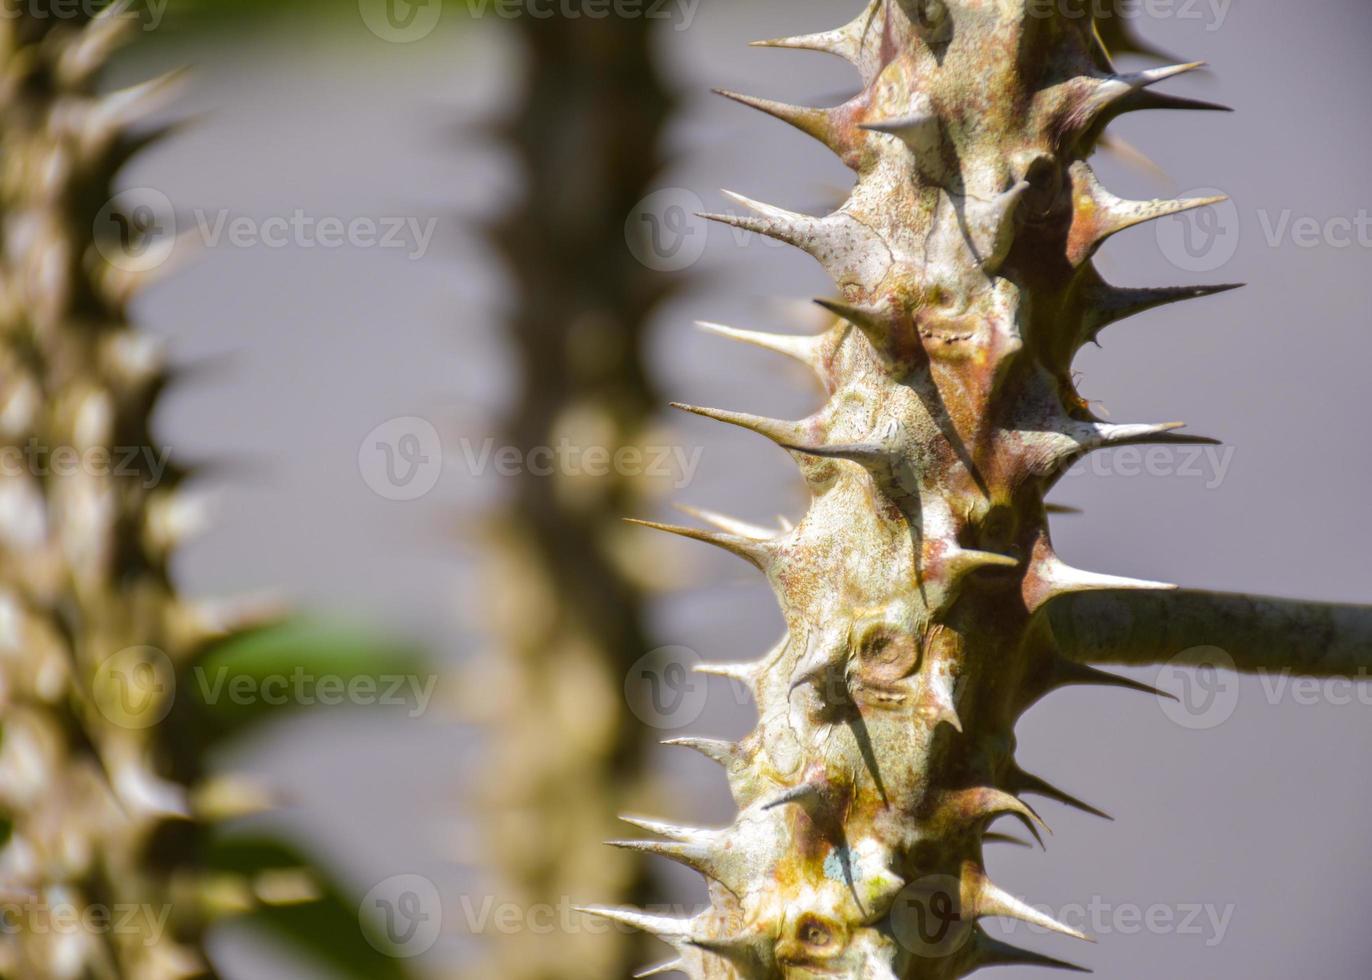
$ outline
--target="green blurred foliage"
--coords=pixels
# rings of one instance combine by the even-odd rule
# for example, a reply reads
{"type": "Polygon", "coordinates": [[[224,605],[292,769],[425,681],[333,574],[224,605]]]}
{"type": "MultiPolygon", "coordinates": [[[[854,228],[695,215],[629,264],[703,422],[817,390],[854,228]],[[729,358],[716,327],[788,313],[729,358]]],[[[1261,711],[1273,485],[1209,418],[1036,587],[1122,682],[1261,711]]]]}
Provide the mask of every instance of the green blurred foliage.
{"type": "Polygon", "coordinates": [[[301,676],[311,684],[326,677],[333,686],[351,687],[357,680],[364,695],[374,689],[378,698],[398,678],[422,678],[433,673],[418,649],[357,628],[296,618],[232,636],[202,650],[181,682],[188,691],[202,740],[199,748],[203,752],[261,722],[290,713],[319,708],[319,704],[303,704],[291,696],[280,697],[283,680],[288,696],[295,693],[294,680],[301,676]],[[238,687],[255,692],[277,690],[273,698],[232,696],[238,687]]]}
{"type": "MultiPolygon", "coordinates": [[[[319,894],[314,901],[292,904],[263,906],[239,918],[237,923],[267,932],[291,948],[328,968],[340,980],[406,980],[410,976],[400,960],[375,948],[362,933],[359,920],[359,901],[316,872],[312,872],[319,894]]],[[[225,832],[209,842],[206,867],[249,876],[323,866],[320,861],[280,841],[255,834],[225,832]]]]}
{"type": "MultiPolygon", "coordinates": [[[[167,723],[175,732],[172,764],[181,780],[191,784],[215,769],[214,753],[237,738],[254,734],[266,724],[293,715],[332,709],[295,698],[295,688],[286,687],[287,697],[262,698],[261,693],[295,677],[329,678],[336,689],[363,678],[377,683],[362,690],[386,690],[396,677],[428,678],[433,674],[420,650],[364,629],[303,619],[288,619],[232,635],[203,647],[177,679],[178,695],[167,723]]],[[[297,953],[321,965],[340,980],[405,980],[409,975],[401,960],[377,950],[362,931],[360,899],[335,882],[326,870],[329,865],[278,834],[240,820],[194,822],[168,820],[155,835],[147,858],[153,865],[186,866],[240,874],[249,880],[279,872],[302,872],[314,884],[312,899],[282,904],[260,904],[232,921],[270,933],[297,953]]]]}
{"type": "MultiPolygon", "coordinates": [[[[280,21],[311,21],[322,31],[355,26],[364,29],[360,11],[360,3],[378,3],[382,0],[154,0],[165,5],[165,21],[171,34],[192,34],[238,28],[254,28],[280,21]]],[[[492,3],[496,0],[406,0],[420,7],[435,3],[442,5],[444,20],[469,18],[483,2],[492,3]]],[[[145,4],[151,0],[137,0],[145,4]]]]}

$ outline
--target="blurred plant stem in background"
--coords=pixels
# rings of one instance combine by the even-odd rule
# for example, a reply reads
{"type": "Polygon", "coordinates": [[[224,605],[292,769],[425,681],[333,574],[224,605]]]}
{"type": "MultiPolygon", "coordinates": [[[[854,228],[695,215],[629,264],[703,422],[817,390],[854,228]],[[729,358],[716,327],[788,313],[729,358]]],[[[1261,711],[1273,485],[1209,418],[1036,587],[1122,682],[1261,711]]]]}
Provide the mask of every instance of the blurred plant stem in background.
{"type": "Polygon", "coordinates": [[[168,573],[169,557],[202,516],[184,487],[192,472],[172,461],[150,424],[161,393],[181,378],[152,339],[129,324],[125,307],[140,290],[171,269],[173,248],[156,198],[114,193],[113,182],[123,163],[164,134],[144,124],[175,88],[167,78],[104,95],[98,81],[112,53],[138,34],[138,9],[120,3],[91,18],[80,5],[3,0],[0,39],[0,543],[0,899],[4,904],[0,974],[10,980],[170,980],[217,975],[204,946],[211,925],[229,916],[251,918],[351,978],[400,978],[398,965],[363,939],[355,901],[344,898],[291,847],[250,834],[227,822],[271,806],[260,787],[209,769],[211,753],[266,715],[215,702],[194,674],[211,663],[226,688],[307,665],[344,677],[413,668],[355,641],[339,663],[333,638],[321,655],[309,630],[269,626],[250,609],[192,602],[179,595],[168,573]]]}
{"type": "MultiPolygon", "coordinates": [[[[543,477],[527,472],[504,485],[502,511],[490,526],[490,594],[483,610],[495,630],[494,649],[478,663],[464,687],[464,698],[491,724],[489,774],[482,791],[487,847],[501,898],[524,909],[607,893],[615,902],[654,901],[648,875],[638,855],[607,853],[600,841],[623,833],[616,815],[649,806],[645,754],[649,732],[628,710],[623,688],[629,668],[654,646],[645,629],[646,585],[632,577],[623,520],[652,489],[643,479],[620,473],[597,478],[563,471],[543,477]]],[[[646,440],[657,397],[646,374],[644,347],[648,316],[669,290],[665,279],[637,262],[626,245],[625,221],[658,172],[658,139],[673,106],[653,64],[651,20],[570,18],[517,19],[529,66],[522,100],[499,134],[516,152],[523,184],[517,203],[490,231],[514,282],[507,333],[519,366],[520,389],[500,442],[526,453],[563,442],[614,451],[646,440]]],[[[489,958],[466,975],[511,980],[600,980],[631,975],[647,948],[635,937],[578,931],[489,937],[489,958]]]]}

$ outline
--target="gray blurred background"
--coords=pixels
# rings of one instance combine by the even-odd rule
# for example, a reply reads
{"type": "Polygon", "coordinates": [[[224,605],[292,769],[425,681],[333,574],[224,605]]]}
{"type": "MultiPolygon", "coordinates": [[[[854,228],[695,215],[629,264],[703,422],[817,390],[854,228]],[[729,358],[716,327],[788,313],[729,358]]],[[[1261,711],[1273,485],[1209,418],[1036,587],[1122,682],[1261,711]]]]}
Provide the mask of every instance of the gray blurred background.
{"type": "MultiPolygon", "coordinates": [[[[455,668],[482,647],[470,524],[502,491],[500,478],[470,475],[459,446],[463,436],[480,438],[512,396],[500,321],[504,275],[471,227],[514,193],[507,159],[477,127],[510,104],[520,63],[507,22],[449,14],[423,39],[403,45],[377,37],[351,9],[325,23],[306,17],[157,48],[154,57],[197,69],[177,114],[202,113],[194,125],[134,163],[123,182],[161,190],[191,222],[196,208],[242,215],[407,216],[441,221],[428,250],[215,245],[142,300],[136,314],[186,361],[213,360],[214,380],[172,395],[163,409],[162,436],[180,456],[240,459],[220,488],[215,526],[182,556],[177,572],[193,593],[220,594],[275,586],[307,607],[415,636],[455,668]],[[359,452],[376,426],[409,415],[429,420],[443,439],[445,467],[430,494],[405,503],[376,494],[359,471],[359,452]]],[[[1152,3],[1138,30],[1165,49],[1212,62],[1215,75],[1177,82],[1171,90],[1231,103],[1236,115],[1154,114],[1115,126],[1168,176],[1106,156],[1099,169],[1116,194],[1145,198],[1218,187],[1235,202],[1196,225],[1138,229],[1111,242],[1098,262],[1111,280],[1136,285],[1247,281],[1247,290],[1147,315],[1114,328],[1079,360],[1083,392],[1116,421],[1184,420],[1233,451],[1190,464],[1173,456],[1143,474],[1126,458],[1066,478],[1055,498],[1085,514],[1054,519],[1059,550],[1077,566],[1196,586],[1358,602],[1372,597],[1366,368],[1372,300],[1372,230],[1352,226],[1372,208],[1368,187],[1371,6],[1360,0],[1212,4],[1152,3]]],[[[1025,766],[1116,815],[1112,824],[1045,802],[1049,852],[997,848],[991,871],[1007,888],[1071,917],[1072,902],[1099,909],[1094,948],[1020,930],[1018,939],[1116,978],[1368,977],[1372,850],[1364,812],[1372,805],[1372,686],[1344,700],[1231,678],[1223,681],[1224,718],[1187,716],[1131,692],[1077,689],[1050,697],[1018,729],[1025,766]]],[[[285,724],[246,750],[249,760],[294,802],[284,819],[337,860],[358,894],[393,874],[422,873],[442,891],[445,935],[423,960],[439,975],[467,949],[475,851],[466,810],[479,736],[438,705],[425,717],[344,715],[285,724]]],[[[665,148],[673,164],[659,183],[721,209],[720,186],[796,209],[830,208],[849,181],[843,166],[787,127],[707,94],[712,84],[794,102],[837,103],[855,84],[847,65],[819,54],[749,50],[746,40],[834,27],[859,9],[860,0],[714,0],[660,24],[661,54],[684,104],[665,148]]],[[[659,313],[653,359],[667,397],[794,418],[818,404],[808,381],[770,354],[737,349],[690,328],[697,317],[761,329],[812,330],[804,299],[831,291],[821,271],[803,255],[712,229],[688,287],[659,313]]],[[[726,560],[681,544],[692,585],[659,602],[655,626],[661,642],[688,646],[706,660],[753,658],[774,642],[781,624],[769,591],[726,560]]],[[[669,419],[675,441],[703,449],[698,474],[678,498],[764,522],[804,506],[788,459],[760,440],[697,420],[669,419]]],[[[710,764],[663,750],[659,764],[682,788],[673,818],[709,824],[731,818],[727,787],[710,764]]],[[[222,941],[235,977],[313,976],[258,938],[227,935],[222,941]]],[[[740,735],[751,727],[751,707],[725,682],[717,683],[691,734],[740,735]]],[[[700,886],[685,876],[671,884],[685,902],[700,900],[700,886]]]]}

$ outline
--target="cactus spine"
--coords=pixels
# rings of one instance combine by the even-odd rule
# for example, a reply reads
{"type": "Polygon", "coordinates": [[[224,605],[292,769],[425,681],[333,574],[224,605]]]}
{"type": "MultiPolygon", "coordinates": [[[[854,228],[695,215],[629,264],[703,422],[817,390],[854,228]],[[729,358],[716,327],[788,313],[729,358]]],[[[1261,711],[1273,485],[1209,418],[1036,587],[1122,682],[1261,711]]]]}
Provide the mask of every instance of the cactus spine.
{"type": "MultiPolygon", "coordinates": [[[[624,557],[626,532],[619,518],[650,489],[643,479],[619,472],[601,476],[525,473],[514,483],[509,504],[492,527],[491,599],[497,646],[467,688],[495,733],[485,800],[486,833],[501,896],[525,909],[597,892],[640,904],[651,899],[648,870],[638,854],[607,855],[598,845],[622,809],[641,807],[646,791],[642,726],[625,710],[622,689],[625,671],[651,647],[645,623],[648,584],[624,557]]],[[[518,19],[529,68],[522,101],[499,135],[517,152],[525,182],[522,196],[490,232],[517,284],[508,330],[519,369],[519,407],[506,423],[502,441],[526,454],[561,442],[616,451],[645,439],[657,400],[644,365],[643,344],[650,310],[664,295],[667,281],[635,261],[625,246],[623,216],[644,195],[659,166],[657,139],[672,106],[653,65],[650,20],[553,16],[518,19]]],[[[517,980],[592,980],[628,974],[644,953],[635,936],[581,933],[570,935],[521,933],[492,941],[469,975],[517,980]]]]}
{"type": "Polygon", "coordinates": [[[788,633],[761,661],[713,669],[749,684],[758,706],[758,727],[738,744],[695,743],[726,768],[740,815],[722,831],[637,822],[662,838],[625,844],[691,866],[709,880],[710,907],[686,919],[617,908],[588,910],[659,936],[679,957],[645,973],[680,971],[697,980],[827,977],[943,980],[1004,964],[1067,965],[994,941],[976,920],[1007,916],[1078,936],[990,881],[982,855],[990,822],[1010,815],[1036,835],[1041,821],[1022,797],[1035,794],[1086,807],[1015,763],[1014,722],[1034,702],[1066,684],[1141,686],[1098,670],[1102,663],[1158,664],[1197,644],[1222,643],[1242,669],[1284,668],[1318,674],[1352,670],[1372,660],[1372,612],[1189,591],[1074,569],[1053,551],[1045,495],[1068,466],[1091,451],[1130,444],[1195,442],[1174,424],[1110,424],[1095,417],[1073,386],[1072,357],[1109,324],[1167,303],[1210,295],[1228,287],[1137,289],[1108,284],[1090,261],[1102,241],[1129,227],[1211,201],[1122,201],[1100,185],[1087,162],[1110,120],[1132,110],[1219,108],[1155,92],[1154,85],[1200,66],[1189,64],[1129,74],[1116,72],[1098,26],[1078,5],[1016,0],[873,0],[854,22],[833,31],[761,44],[831,52],[861,72],[863,92],[836,109],[815,109],[732,95],[804,131],[836,152],[858,175],[852,195],[836,212],[819,218],[729,195],[752,214],[716,220],[788,242],[817,259],[837,282],[840,298],[821,302],[837,319],[818,337],[735,335],[803,361],[818,375],[829,400],[798,423],[683,405],[679,408],[760,433],[794,457],[812,494],[809,512],[794,529],[775,534],[660,527],[728,549],[763,571],[778,594],[788,633]],[[931,947],[910,916],[939,909],[954,933],[931,947]]]}

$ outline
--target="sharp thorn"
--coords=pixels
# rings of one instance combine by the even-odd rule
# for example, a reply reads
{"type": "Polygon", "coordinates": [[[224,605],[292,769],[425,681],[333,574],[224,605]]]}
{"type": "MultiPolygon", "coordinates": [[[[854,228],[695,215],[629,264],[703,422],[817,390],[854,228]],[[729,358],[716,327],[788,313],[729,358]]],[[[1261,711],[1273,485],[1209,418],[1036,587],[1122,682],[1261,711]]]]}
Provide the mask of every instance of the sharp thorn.
{"type": "Polygon", "coordinates": [[[729,517],[710,510],[680,503],[672,505],[679,511],[728,533],[758,540],[769,540],[777,535],[770,529],[744,521],[729,517]]]}
{"type": "Polygon", "coordinates": [[[725,325],[702,321],[697,321],[698,327],[712,334],[783,354],[814,368],[818,366],[819,359],[818,355],[821,338],[808,336],[775,334],[737,329],[725,325]]]}
{"type": "Polygon", "coordinates": [[[744,559],[758,568],[765,570],[771,559],[771,553],[766,544],[753,539],[720,532],[713,532],[650,521],[635,519],[625,519],[627,523],[669,533],[710,544],[728,551],[744,559]]]}
{"type": "Polygon", "coordinates": [[[714,89],[715,93],[738,103],[763,112],[785,122],[841,154],[846,150],[843,144],[830,112],[822,109],[787,104],[766,99],[749,96],[723,89],[714,89]]]}
{"type": "Polygon", "coordinates": [[[1088,973],[1094,972],[1089,969],[1033,951],[1018,948],[991,937],[982,930],[978,930],[976,941],[976,954],[975,961],[979,967],[1014,966],[1023,966],[1062,969],[1075,972],[1088,973]]]}
{"type": "Polygon", "coordinates": [[[574,911],[620,923],[665,938],[689,939],[692,925],[691,921],[664,916],[647,914],[634,909],[588,906],[586,907],[574,907],[574,911]]]}
{"type": "Polygon", "coordinates": [[[738,758],[738,745],[724,740],[690,737],[681,737],[663,741],[664,746],[683,747],[691,749],[726,768],[738,758]]]}
{"type": "Polygon", "coordinates": [[[757,416],[749,414],[695,406],[683,403],[675,402],[670,404],[674,409],[750,430],[766,437],[784,447],[792,447],[804,439],[804,432],[800,423],[757,416]]]}

